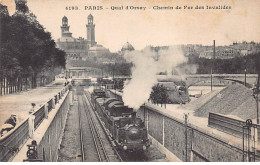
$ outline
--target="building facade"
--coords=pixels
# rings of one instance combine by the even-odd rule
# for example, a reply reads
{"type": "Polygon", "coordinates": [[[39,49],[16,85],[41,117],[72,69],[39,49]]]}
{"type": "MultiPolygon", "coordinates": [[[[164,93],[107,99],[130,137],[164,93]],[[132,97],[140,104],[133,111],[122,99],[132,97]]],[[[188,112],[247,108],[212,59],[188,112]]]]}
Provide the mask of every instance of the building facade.
{"type": "Polygon", "coordinates": [[[97,45],[97,43],[95,40],[95,30],[94,17],[90,14],[87,18],[86,30],[87,32],[87,39],[82,38],[84,37],[75,38],[73,37],[71,31],[70,33],[70,28],[68,19],[65,15],[62,19],[61,32],[61,38],[60,38],[56,41],[57,47],[65,51],[66,53],[67,66],[65,67],[68,69],[74,66],[69,65],[74,62],[69,62],[72,61],[78,60],[83,61],[94,61],[96,57],[97,54],[108,54],[109,50],[105,48],[101,45],[97,45]]]}

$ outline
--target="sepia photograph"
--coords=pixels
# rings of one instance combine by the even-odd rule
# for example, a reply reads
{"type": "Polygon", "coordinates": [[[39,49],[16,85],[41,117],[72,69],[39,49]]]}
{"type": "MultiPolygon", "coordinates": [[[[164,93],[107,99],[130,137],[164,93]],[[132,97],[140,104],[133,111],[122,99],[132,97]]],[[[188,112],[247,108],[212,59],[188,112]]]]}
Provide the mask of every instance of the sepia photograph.
{"type": "Polygon", "coordinates": [[[260,0],[87,0],[0,0],[0,162],[138,162],[155,163],[178,162],[260,162],[260,9],[260,0]]]}

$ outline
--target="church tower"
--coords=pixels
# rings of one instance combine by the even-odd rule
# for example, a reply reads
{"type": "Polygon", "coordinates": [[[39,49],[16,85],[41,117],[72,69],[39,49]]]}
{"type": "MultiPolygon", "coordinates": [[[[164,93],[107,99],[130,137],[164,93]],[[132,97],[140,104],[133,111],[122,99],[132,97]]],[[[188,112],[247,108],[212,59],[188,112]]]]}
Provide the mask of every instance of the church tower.
{"type": "Polygon", "coordinates": [[[64,37],[68,35],[70,26],[68,26],[68,19],[65,15],[62,19],[61,33],[61,37],[64,37]]]}
{"type": "Polygon", "coordinates": [[[96,44],[95,39],[95,24],[93,22],[93,16],[90,14],[89,13],[88,20],[88,24],[86,25],[87,29],[87,40],[90,44],[90,46],[94,46],[96,44]]]}

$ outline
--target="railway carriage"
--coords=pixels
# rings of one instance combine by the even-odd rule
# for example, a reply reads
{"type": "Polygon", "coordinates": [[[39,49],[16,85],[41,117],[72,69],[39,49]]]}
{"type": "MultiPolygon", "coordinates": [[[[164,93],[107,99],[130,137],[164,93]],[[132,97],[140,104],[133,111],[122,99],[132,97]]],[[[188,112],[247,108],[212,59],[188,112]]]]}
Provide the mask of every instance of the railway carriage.
{"type": "Polygon", "coordinates": [[[136,112],[134,112],[132,108],[125,106],[123,102],[115,98],[108,98],[103,96],[103,94],[101,98],[100,92],[94,90],[91,96],[91,100],[93,105],[99,116],[109,133],[112,138],[120,149],[127,151],[142,151],[146,150],[151,145],[147,137],[147,131],[145,127],[144,123],[141,119],[136,117],[136,112]]]}

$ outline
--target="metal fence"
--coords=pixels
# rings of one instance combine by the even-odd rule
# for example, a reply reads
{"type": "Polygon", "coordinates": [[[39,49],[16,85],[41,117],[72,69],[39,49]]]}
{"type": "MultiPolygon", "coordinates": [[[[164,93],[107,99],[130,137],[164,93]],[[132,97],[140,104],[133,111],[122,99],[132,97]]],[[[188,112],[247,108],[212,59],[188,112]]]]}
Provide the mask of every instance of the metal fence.
{"type": "Polygon", "coordinates": [[[48,106],[48,112],[50,112],[53,108],[52,104],[53,100],[54,99],[51,99],[47,102],[48,106]]]}
{"type": "MultiPolygon", "coordinates": [[[[12,158],[14,157],[14,156],[28,139],[29,137],[29,132],[28,119],[26,119],[15,128],[2,137],[0,137],[0,162],[3,162],[8,161],[12,158]]],[[[34,127],[36,130],[43,120],[45,116],[45,112],[44,111],[45,105],[41,106],[35,113],[34,111],[35,119],[34,127]]],[[[53,100],[53,98],[47,102],[48,104],[48,111],[50,112],[53,108],[52,104],[53,100]]],[[[57,104],[58,100],[62,98],[60,97],[56,97],[60,95],[58,94],[56,95],[55,96],[55,104],[57,104]]],[[[68,91],[68,86],[61,90],[65,92],[68,91]]]]}
{"type": "Polygon", "coordinates": [[[47,130],[42,139],[39,143],[37,147],[38,155],[38,157],[46,162],[53,162],[57,161],[57,156],[58,152],[57,151],[59,147],[60,142],[62,137],[62,133],[65,126],[66,120],[66,115],[69,109],[69,96],[67,95],[64,102],[61,105],[50,125],[47,130]]]}
{"type": "Polygon", "coordinates": [[[19,148],[24,144],[29,137],[28,123],[28,119],[24,121],[23,121],[17,128],[11,131],[5,136],[0,138],[0,161],[7,161],[12,157],[14,156],[17,151],[18,153],[19,148]]]}
{"type": "Polygon", "coordinates": [[[32,114],[35,115],[34,126],[34,127],[36,130],[44,118],[45,116],[45,105],[41,107],[39,108],[41,109],[39,109],[35,112],[32,114]]]}
{"type": "MultiPolygon", "coordinates": [[[[239,137],[243,138],[243,126],[245,126],[247,122],[231,118],[218,114],[213,113],[209,113],[208,124],[211,127],[213,127],[222,131],[233,135],[239,137]]],[[[257,124],[258,132],[258,141],[260,141],[260,126],[258,125],[257,124]]],[[[248,134],[248,131],[246,130],[244,130],[244,134],[248,134]]]]}

